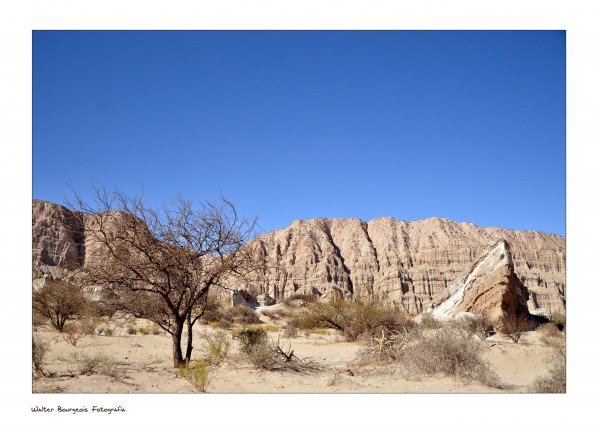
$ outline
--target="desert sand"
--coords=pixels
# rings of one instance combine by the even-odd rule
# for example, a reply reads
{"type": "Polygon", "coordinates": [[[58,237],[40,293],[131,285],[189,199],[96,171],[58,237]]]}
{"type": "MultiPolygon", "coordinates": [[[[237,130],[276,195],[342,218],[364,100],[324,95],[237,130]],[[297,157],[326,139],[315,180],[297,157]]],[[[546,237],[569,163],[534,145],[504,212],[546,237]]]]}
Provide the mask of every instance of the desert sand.
{"type": "MultiPolygon", "coordinates": [[[[301,333],[296,338],[284,338],[280,331],[269,331],[269,338],[293,349],[296,355],[318,367],[315,371],[267,371],[258,369],[241,357],[238,350],[238,343],[235,338],[228,358],[221,365],[211,367],[207,389],[208,393],[467,393],[527,393],[533,381],[547,372],[553,349],[543,343],[538,332],[534,331],[525,333],[517,344],[497,334],[485,340],[483,355],[502,382],[501,388],[490,387],[478,382],[442,376],[408,376],[401,365],[359,366],[354,362],[357,353],[365,344],[358,342],[345,342],[333,329],[317,333],[301,333]]],[[[115,324],[114,335],[88,335],[79,340],[75,346],[65,341],[64,337],[49,327],[42,327],[32,334],[50,343],[44,365],[47,375],[43,377],[33,376],[31,389],[35,393],[193,393],[196,389],[172,366],[172,342],[170,336],[162,332],[158,334],[128,334],[124,325],[115,324]],[[102,359],[111,370],[81,373],[82,360],[96,357],[102,359]]],[[[207,325],[195,327],[195,345],[193,360],[205,357],[200,337],[202,333],[214,333],[215,329],[207,325]]]]}

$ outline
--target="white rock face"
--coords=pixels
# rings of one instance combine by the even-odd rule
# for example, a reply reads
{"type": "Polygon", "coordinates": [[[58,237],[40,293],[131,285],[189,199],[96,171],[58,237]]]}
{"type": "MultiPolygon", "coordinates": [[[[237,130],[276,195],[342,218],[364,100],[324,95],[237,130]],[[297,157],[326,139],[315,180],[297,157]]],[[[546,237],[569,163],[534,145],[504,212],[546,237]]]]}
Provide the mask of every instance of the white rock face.
{"type": "Polygon", "coordinates": [[[512,258],[505,241],[501,241],[496,244],[488,251],[484,252],[482,258],[476,261],[466,278],[459,278],[449,286],[449,291],[451,295],[433,309],[431,314],[436,318],[442,320],[453,319],[461,311],[460,307],[463,303],[466,295],[472,288],[473,283],[488,276],[500,268],[513,268],[512,258]]]}
{"type": "Polygon", "coordinates": [[[441,300],[432,302],[432,307],[428,309],[434,318],[441,320],[448,320],[468,314],[482,315],[498,330],[504,329],[507,321],[528,313],[527,302],[529,293],[515,274],[514,267],[509,247],[505,240],[501,240],[494,244],[484,251],[479,259],[473,263],[464,277],[459,277],[449,287],[449,295],[444,297],[440,295],[441,300]]]}

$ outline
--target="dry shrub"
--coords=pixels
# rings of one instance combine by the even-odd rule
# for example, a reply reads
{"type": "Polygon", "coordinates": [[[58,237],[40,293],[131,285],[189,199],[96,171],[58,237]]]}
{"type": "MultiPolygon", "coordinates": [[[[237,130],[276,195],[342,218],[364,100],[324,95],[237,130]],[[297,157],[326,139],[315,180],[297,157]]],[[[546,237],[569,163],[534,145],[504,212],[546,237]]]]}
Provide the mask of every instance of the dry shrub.
{"type": "Polygon", "coordinates": [[[466,332],[470,336],[474,336],[478,337],[482,341],[486,340],[493,328],[486,318],[482,315],[470,316],[464,316],[456,320],[455,321],[455,325],[466,332]]]}
{"type": "Polygon", "coordinates": [[[230,317],[230,321],[234,323],[243,324],[257,324],[261,323],[258,315],[255,310],[247,306],[240,305],[238,306],[232,307],[227,310],[230,317]]]}
{"type": "Polygon", "coordinates": [[[566,315],[562,314],[553,314],[551,317],[552,322],[555,323],[557,328],[561,331],[566,332],[566,315]]]}
{"type": "Polygon", "coordinates": [[[499,379],[486,362],[480,356],[483,348],[482,343],[474,339],[466,333],[454,327],[447,326],[426,335],[422,335],[409,344],[402,347],[402,360],[407,369],[411,372],[425,374],[435,374],[440,373],[461,378],[478,380],[489,386],[499,387],[499,379]]]}
{"type": "Polygon", "coordinates": [[[313,295],[303,294],[294,294],[282,302],[285,306],[290,307],[306,306],[315,303],[319,300],[313,295]]]}
{"type": "Polygon", "coordinates": [[[440,320],[436,319],[433,315],[427,312],[423,312],[420,316],[419,326],[423,328],[430,329],[437,329],[442,328],[443,324],[440,320]]]}
{"type": "Polygon", "coordinates": [[[229,353],[229,351],[232,345],[232,341],[227,332],[220,331],[211,333],[209,332],[201,334],[203,351],[204,350],[207,355],[207,362],[212,365],[218,365],[226,359],[229,353]]]}
{"type": "Polygon", "coordinates": [[[541,334],[541,340],[545,343],[557,339],[564,339],[565,337],[563,333],[558,329],[557,324],[551,322],[549,323],[543,324],[538,327],[536,331],[541,334]]]}
{"type": "Polygon", "coordinates": [[[143,335],[146,335],[151,334],[156,335],[160,334],[160,327],[155,324],[151,324],[153,325],[146,325],[138,327],[137,332],[138,332],[143,335]]]}
{"type": "Polygon", "coordinates": [[[294,338],[298,336],[298,332],[297,328],[293,325],[292,324],[288,324],[285,328],[283,333],[283,337],[290,338],[294,338]]]}
{"type": "Polygon", "coordinates": [[[387,333],[383,330],[380,337],[374,338],[372,343],[366,346],[359,351],[353,363],[357,365],[365,365],[373,363],[380,364],[389,364],[402,361],[403,351],[406,345],[420,337],[421,337],[421,331],[415,328],[410,331],[406,330],[402,332],[394,331],[387,333]]]}
{"type": "Polygon", "coordinates": [[[538,393],[566,393],[566,353],[564,345],[557,342],[554,345],[554,352],[549,370],[547,375],[537,378],[534,382],[530,389],[531,392],[538,393]]]}
{"type": "Polygon", "coordinates": [[[230,328],[235,323],[244,325],[257,324],[261,322],[258,315],[253,309],[248,306],[241,305],[225,308],[219,305],[215,305],[210,309],[205,312],[202,318],[202,322],[210,325],[216,328],[230,328]]]}
{"type": "Polygon", "coordinates": [[[321,368],[308,359],[301,359],[296,356],[290,345],[286,347],[279,342],[281,341],[274,342],[269,340],[265,331],[257,328],[248,328],[240,331],[237,336],[240,341],[240,347],[245,358],[257,368],[265,370],[283,370],[288,369],[301,372],[314,371],[320,370],[321,368]]]}
{"type": "Polygon", "coordinates": [[[68,363],[70,367],[68,371],[74,376],[78,375],[86,375],[99,374],[108,376],[118,381],[124,382],[126,375],[119,365],[117,361],[103,353],[96,353],[74,352],[66,359],[58,358],[68,363]]]}
{"type": "Polygon", "coordinates": [[[196,361],[193,366],[186,364],[182,364],[178,367],[180,375],[185,379],[198,391],[204,393],[207,391],[207,387],[209,382],[210,367],[208,363],[204,361],[196,361]]]}
{"type": "Polygon", "coordinates": [[[67,324],[63,327],[63,336],[66,341],[75,347],[79,341],[86,336],[94,334],[96,327],[96,323],[93,319],[89,318],[90,319],[81,320],[77,321],[67,324]]]}
{"type": "Polygon", "coordinates": [[[400,331],[411,327],[412,323],[405,313],[394,308],[382,306],[376,301],[366,301],[352,302],[341,299],[335,299],[327,302],[316,302],[302,309],[289,323],[295,327],[304,329],[329,328],[340,330],[345,338],[349,341],[354,341],[360,338],[365,338],[369,339],[379,335],[382,330],[389,331],[400,331]]]}
{"type": "Polygon", "coordinates": [[[527,331],[531,330],[535,328],[535,324],[532,322],[527,314],[520,315],[515,315],[509,316],[505,318],[503,331],[514,343],[518,343],[523,333],[527,331]]]}
{"type": "Polygon", "coordinates": [[[44,364],[44,360],[50,345],[46,340],[33,336],[32,341],[32,363],[33,369],[35,374],[42,377],[46,375],[44,364]]]}

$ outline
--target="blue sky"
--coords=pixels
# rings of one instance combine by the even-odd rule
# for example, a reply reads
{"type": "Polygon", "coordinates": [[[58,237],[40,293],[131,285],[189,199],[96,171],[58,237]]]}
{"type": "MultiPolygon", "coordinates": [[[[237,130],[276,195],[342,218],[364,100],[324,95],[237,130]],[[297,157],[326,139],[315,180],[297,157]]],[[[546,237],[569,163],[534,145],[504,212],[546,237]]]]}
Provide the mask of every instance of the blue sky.
{"type": "Polygon", "coordinates": [[[86,196],[93,181],[134,194],[143,188],[150,204],[182,194],[203,200],[225,195],[247,216],[257,215],[263,232],[283,228],[294,220],[318,217],[356,217],[367,220],[385,215],[408,221],[436,216],[488,226],[537,230],[565,236],[565,31],[204,31],[184,32],[33,31],[33,198],[62,203],[71,186],[86,196]]]}

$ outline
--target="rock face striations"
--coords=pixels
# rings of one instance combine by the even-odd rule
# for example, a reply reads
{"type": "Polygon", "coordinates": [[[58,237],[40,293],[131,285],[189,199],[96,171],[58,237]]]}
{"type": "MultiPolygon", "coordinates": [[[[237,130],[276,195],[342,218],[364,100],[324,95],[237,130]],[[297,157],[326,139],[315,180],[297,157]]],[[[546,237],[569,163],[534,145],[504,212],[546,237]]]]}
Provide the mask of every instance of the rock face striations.
{"type": "Polygon", "coordinates": [[[515,274],[529,291],[529,310],[541,308],[554,313],[565,313],[565,239],[555,235],[532,231],[520,231],[478,227],[471,223],[457,223],[446,219],[434,218],[420,221],[406,222],[388,218],[380,218],[366,222],[356,219],[319,219],[295,221],[287,228],[259,236],[260,256],[264,259],[266,267],[255,279],[256,292],[266,292],[279,300],[297,292],[324,295],[332,292],[345,293],[360,297],[375,295],[402,306],[411,313],[421,312],[432,300],[434,296],[442,292],[479,258],[486,246],[500,239],[509,242],[515,274]]]}
{"type": "Polygon", "coordinates": [[[46,275],[55,278],[62,278],[65,274],[82,266],[85,258],[85,239],[81,226],[82,214],[52,203],[37,200],[33,200],[32,205],[32,267],[34,276],[46,275]]]}
{"type": "MultiPolygon", "coordinates": [[[[408,222],[387,218],[380,218],[366,222],[356,219],[319,219],[299,220],[284,229],[270,232],[257,238],[254,243],[258,245],[258,257],[265,267],[244,283],[231,283],[233,287],[246,287],[259,293],[265,293],[279,300],[296,293],[324,296],[335,293],[356,297],[377,296],[404,308],[411,313],[419,313],[439,294],[458,278],[464,275],[489,244],[502,239],[508,243],[516,277],[524,284],[529,293],[528,306],[530,311],[541,308],[553,313],[565,313],[565,270],[566,256],[565,239],[555,235],[532,231],[518,231],[495,228],[481,228],[469,223],[459,223],[439,218],[408,222]]],[[[51,203],[33,200],[33,240],[32,257],[34,274],[48,274],[54,276],[78,268],[92,256],[91,246],[86,250],[85,236],[77,226],[80,214],[51,203]]]]}
{"type": "Polygon", "coordinates": [[[504,329],[507,323],[513,323],[519,317],[528,313],[527,301],[529,297],[529,292],[515,274],[513,261],[507,241],[501,240],[485,249],[479,259],[475,261],[464,276],[458,278],[448,288],[447,292],[441,293],[427,310],[436,318],[442,320],[452,319],[464,312],[483,315],[498,331],[504,329]]]}

